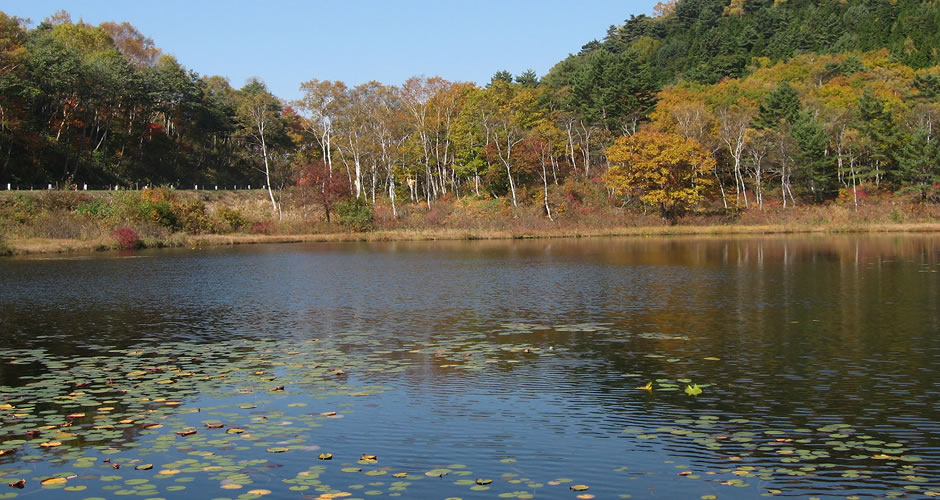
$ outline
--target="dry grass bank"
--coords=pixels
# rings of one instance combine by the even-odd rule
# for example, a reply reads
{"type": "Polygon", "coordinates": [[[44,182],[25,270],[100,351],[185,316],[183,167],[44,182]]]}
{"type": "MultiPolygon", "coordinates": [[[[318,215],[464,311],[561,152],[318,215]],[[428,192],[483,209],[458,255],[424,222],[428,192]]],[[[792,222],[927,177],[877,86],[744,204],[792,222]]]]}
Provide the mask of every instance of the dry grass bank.
{"type": "Polygon", "coordinates": [[[121,247],[115,229],[128,227],[138,236],[137,245],[148,248],[171,247],[197,247],[268,243],[366,241],[441,240],[678,235],[735,235],[816,233],[940,232],[940,205],[914,203],[890,196],[868,200],[856,211],[852,205],[838,202],[785,208],[769,204],[762,209],[729,211],[715,208],[681,218],[670,226],[656,215],[634,207],[613,207],[605,196],[585,184],[576,198],[569,195],[553,200],[554,221],[546,217],[537,199],[514,208],[508,200],[470,198],[437,200],[429,207],[423,203],[400,203],[395,217],[387,200],[368,207],[368,231],[355,231],[335,214],[331,223],[326,222],[319,207],[308,203],[295,192],[284,193],[284,218],[276,219],[263,191],[149,192],[0,192],[0,254],[77,253],[109,250],[121,247]]]}
{"type": "MultiPolygon", "coordinates": [[[[728,226],[652,226],[576,231],[578,232],[550,231],[517,232],[492,230],[486,231],[474,231],[443,229],[433,230],[383,230],[367,232],[342,232],[311,234],[291,234],[259,235],[255,234],[197,235],[175,234],[169,239],[148,243],[146,247],[186,247],[193,248],[236,245],[317,242],[469,240],[606,237],[615,236],[629,237],[652,236],[721,236],[789,234],[904,233],[940,232],[940,223],[923,223],[919,224],[884,224],[852,226],[798,226],[794,225],[728,226]]],[[[87,253],[114,250],[114,242],[107,238],[88,240],[74,239],[14,238],[5,241],[10,255],[19,255],[61,253],[87,253]]]]}

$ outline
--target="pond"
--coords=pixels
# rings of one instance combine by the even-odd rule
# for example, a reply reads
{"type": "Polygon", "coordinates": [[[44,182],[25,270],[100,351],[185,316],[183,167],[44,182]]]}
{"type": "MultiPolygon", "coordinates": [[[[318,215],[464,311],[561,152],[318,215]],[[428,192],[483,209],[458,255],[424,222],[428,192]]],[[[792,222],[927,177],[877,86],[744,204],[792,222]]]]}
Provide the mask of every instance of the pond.
{"type": "Polygon", "coordinates": [[[762,495],[831,498],[940,496],[940,235],[637,238],[272,245],[65,257],[0,259],[0,481],[0,498],[390,498],[754,498],[762,495]]]}

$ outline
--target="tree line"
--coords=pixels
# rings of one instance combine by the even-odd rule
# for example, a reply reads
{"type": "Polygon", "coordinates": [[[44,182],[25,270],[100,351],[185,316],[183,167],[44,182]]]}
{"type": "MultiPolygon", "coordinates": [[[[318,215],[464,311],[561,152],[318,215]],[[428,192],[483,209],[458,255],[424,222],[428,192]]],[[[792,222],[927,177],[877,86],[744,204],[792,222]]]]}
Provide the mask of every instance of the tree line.
{"type": "Polygon", "coordinates": [[[0,14],[0,179],[14,184],[67,185],[80,182],[91,185],[124,184],[243,184],[256,177],[251,173],[256,164],[245,152],[250,130],[244,125],[243,103],[259,90],[255,84],[234,90],[224,78],[200,76],[165,54],[131,24],[107,22],[97,26],[72,21],[67,13],[59,12],[32,29],[26,29],[23,20],[0,14]]]}
{"type": "Polygon", "coordinates": [[[725,209],[826,202],[840,196],[856,202],[872,189],[896,191],[927,202],[940,200],[940,153],[933,130],[940,106],[940,69],[937,64],[939,6],[916,0],[786,0],[681,0],[658,5],[656,17],[634,16],[563,60],[541,79],[531,70],[516,75],[500,70],[486,86],[417,76],[399,85],[312,80],[301,83],[302,99],[284,103],[257,80],[234,90],[226,79],[189,71],[128,23],[91,26],[58,13],[30,30],[19,20],[0,13],[0,180],[29,183],[109,183],[266,185],[273,212],[280,213],[280,191],[290,185],[309,191],[323,207],[327,218],[336,202],[350,197],[365,203],[388,202],[395,213],[400,202],[431,206],[444,197],[499,197],[512,204],[539,204],[553,217],[549,194],[570,179],[591,181],[607,191],[612,204],[654,206],[669,219],[704,203],[725,209]]]}

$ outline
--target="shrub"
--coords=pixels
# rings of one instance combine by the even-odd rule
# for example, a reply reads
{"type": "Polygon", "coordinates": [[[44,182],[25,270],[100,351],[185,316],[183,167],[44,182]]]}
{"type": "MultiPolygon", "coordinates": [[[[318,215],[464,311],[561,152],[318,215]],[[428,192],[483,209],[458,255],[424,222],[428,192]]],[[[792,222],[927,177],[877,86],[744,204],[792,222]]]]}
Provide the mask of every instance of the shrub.
{"type": "Polygon", "coordinates": [[[900,211],[896,208],[892,210],[891,216],[891,220],[896,223],[900,223],[899,224],[904,222],[904,218],[900,211]]]}
{"type": "Polygon", "coordinates": [[[83,239],[89,235],[89,227],[94,228],[95,224],[88,224],[87,220],[70,212],[64,211],[45,211],[36,217],[30,227],[30,231],[36,237],[51,239],[83,239]]]}
{"type": "Polygon", "coordinates": [[[336,211],[341,223],[349,230],[354,231],[370,231],[373,227],[374,217],[371,204],[367,201],[361,198],[353,198],[337,204],[336,211]]]}
{"type": "Polygon", "coordinates": [[[81,206],[81,213],[93,214],[102,213],[120,220],[131,221],[139,225],[152,225],[175,231],[183,231],[193,234],[197,234],[214,230],[214,222],[207,212],[203,201],[182,199],[175,190],[165,188],[154,188],[136,192],[127,191],[114,194],[112,206],[103,208],[93,203],[81,206]]]}
{"type": "MultiPolygon", "coordinates": [[[[374,221],[377,226],[388,227],[394,227],[398,221],[396,217],[393,215],[390,203],[386,200],[378,202],[373,208],[373,213],[374,221]]],[[[402,210],[399,206],[398,211],[400,217],[402,213],[402,210]]]]}
{"type": "Polygon", "coordinates": [[[116,228],[112,233],[112,237],[115,238],[119,248],[127,250],[140,248],[142,243],[138,234],[134,229],[126,226],[116,228]]]}
{"type": "Polygon", "coordinates": [[[83,216],[98,219],[104,218],[108,215],[109,209],[108,204],[103,199],[97,198],[80,205],[76,208],[76,214],[83,216]]]}
{"type": "Polygon", "coordinates": [[[137,207],[137,220],[169,228],[174,228],[178,226],[177,217],[172,207],[168,201],[162,200],[152,201],[141,197],[140,203],[137,207]]]}
{"type": "Polygon", "coordinates": [[[924,200],[934,203],[940,203],[940,183],[936,183],[927,188],[924,193],[924,200]]]}
{"type": "Polygon", "coordinates": [[[25,224],[31,221],[35,215],[39,213],[40,209],[34,197],[25,194],[17,193],[14,198],[10,216],[16,223],[25,224]]]}
{"type": "Polygon", "coordinates": [[[81,192],[58,190],[48,190],[37,194],[37,203],[44,209],[50,211],[73,211],[79,206],[90,201],[91,196],[86,193],[81,192]]]}
{"type": "Polygon", "coordinates": [[[173,227],[194,234],[198,234],[204,231],[211,230],[212,226],[211,221],[206,213],[204,202],[197,200],[181,201],[172,204],[172,210],[176,223],[173,227]]]}
{"type": "Polygon", "coordinates": [[[432,205],[431,209],[424,215],[424,223],[429,226],[440,226],[445,225],[448,219],[454,210],[454,205],[452,202],[442,201],[432,205]]]}
{"type": "Polygon", "coordinates": [[[269,221],[257,221],[252,224],[249,230],[250,234],[263,234],[268,235],[273,234],[274,230],[274,224],[269,221]]]}
{"type": "Polygon", "coordinates": [[[216,210],[215,215],[216,219],[220,222],[222,226],[226,226],[233,231],[237,231],[246,225],[248,221],[246,217],[239,210],[225,206],[221,206],[216,210]]]}
{"type": "Polygon", "coordinates": [[[141,198],[139,192],[127,190],[112,192],[111,197],[110,206],[108,210],[108,215],[114,217],[116,221],[127,220],[138,220],[141,213],[140,207],[141,203],[141,198]]]}
{"type": "Polygon", "coordinates": [[[926,185],[906,186],[897,191],[897,194],[907,197],[909,201],[915,203],[926,202],[935,203],[940,202],[940,184],[935,184],[928,186],[926,185]]]}
{"type": "Polygon", "coordinates": [[[13,254],[13,249],[7,245],[3,236],[4,235],[0,235],[0,256],[8,256],[13,254]]]}
{"type": "Polygon", "coordinates": [[[145,189],[140,192],[140,198],[147,201],[156,202],[164,201],[167,202],[171,202],[176,201],[178,197],[175,191],[166,187],[153,188],[145,189]]]}
{"type": "Polygon", "coordinates": [[[863,204],[870,196],[871,185],[866,184],[859,184],[854,191],[852,187],[840,188],[836,203],[845,204],[854,204],[856,195],[858,200],[859,204],[863,204]]]}
{"type": "Polygon", "coordinates": [[[559,189],[564,195],[564,199],[563,203],[567,209],[575,210],[583,204],[583,199],[582,192],[583,186],[573,179],[569,178],[564,183],[559,189]]]}

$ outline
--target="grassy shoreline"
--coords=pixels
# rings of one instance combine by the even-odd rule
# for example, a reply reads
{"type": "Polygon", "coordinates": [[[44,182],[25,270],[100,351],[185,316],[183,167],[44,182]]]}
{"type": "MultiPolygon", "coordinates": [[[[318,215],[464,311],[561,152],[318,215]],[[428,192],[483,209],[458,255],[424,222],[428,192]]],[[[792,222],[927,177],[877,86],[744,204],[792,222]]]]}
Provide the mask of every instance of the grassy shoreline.
{"type": "Polygon", "coordinates": [[[111,251],[123,245],[116,235],[117,228],[129,229],[138,245],[148,248],[187,248],[268,243],[443,240],[487,240],[545,238],[681,236],[715,236],[794,234],[899,233],[940,233],[940,205],[915,203],[886,193],[866,200],[857,209],[843,200],[824,204],[785,208],[768,203],[764,209],[721,210],[719,206],[684,216],[674,225],[666,225],[656,213],[614,206],[597,185],[585,183],[576,188],[577,200],[558,199],[553,202],[554,221],[546,218],[542,206],[535,202],[514,206],[505,199],[472,198],[438,200],[430,207],[423,203],[400,204],[395,215],[386,199],[368,208],[361,227],[335,215],[332,222],[326,222],[320,209],[301,196],[303,192],[295,190],[285,191],[283,219],[275,218],[265,192],[256,191],[222,192],[157,189],[135,192],[0,192],[0,255],[69,254],[111,251]]]}
{"type": "MultiPolygon", "coordinates": [[[[336,232],[330,233],[261,235],[255,234],[193,235],[177,233],[163,239],[147,241],[146,248],[193,248],[257,244],[290,243],[394,241],[473,240],[541,239],[560,238],[674,236],[724,236],[802,234],[861,234],[884,233],[940,233],[940,223],[898,223],[894,224],[823,225],[782,224],[766,225],[655,226],[539,231],[435,229],[409,230],[379,230],[368,232],[336,232]]],[[[112,240],[104,238],[91,240],[38,238],[7,238],[4,243],[8,250],[7,255],[18,256],[41,254],[85,254],[115,250],[112,240]]]]}

